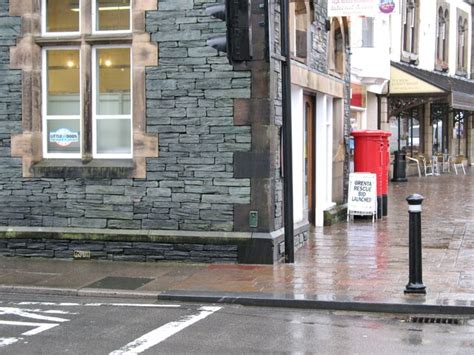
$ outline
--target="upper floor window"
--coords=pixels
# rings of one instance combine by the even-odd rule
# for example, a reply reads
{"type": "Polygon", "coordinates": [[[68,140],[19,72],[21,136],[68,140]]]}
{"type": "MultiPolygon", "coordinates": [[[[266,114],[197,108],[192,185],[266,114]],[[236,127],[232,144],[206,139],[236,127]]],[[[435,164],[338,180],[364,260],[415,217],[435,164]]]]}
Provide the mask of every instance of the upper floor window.
{"type": "Polygon", "coordinates": [[[329,40],[329,47],[328,51],[329,55],[328,62],[329,71],[333,74],[337,74],[337,76],[342,76],[344,72],[345,67],[344,62],[345,55],[344,54],[345,49],[344,40],[343,30],[341,25],[338,19],[334,18],[331,23],[330,29],[329,40]]]}
{"type": "Polygon", "coordinates": [[[418,0],[406,0],[404,3],[402,18],[403,23],[402,32],[402,60],[408,61],[415,64],[418,58],[417,54],[418,50],[417,46],[418,36],[418,0]]]}
{"type": "Polygon", "coordinates": [[[366,17],[362,18],[362,47],[365,48],[370,47],[374,47],[374,18],[372,17],[366,17]]]}
{"type": "Polygon", "coordinates": [[[291,34],[290,46],[291,56],[295,59],[304,62],[311,50],[311,37],[309,34],[309,30],[311,25],[314,20],[314,6],[312,1],[304,0],[294,0],[290,2],[290,36],[291,34]]]}
{"type": "Polygon", "coordinates": [[[42,0],[42,32],[45,38],[42,42],[42,76],[43,156],[47,158],[83,158],[88,155],[97,158],[132,158],[133,147],[132,118],[132,60],[131,37],[127,34],[131,32],[131,0],[42,0]],[[81,11],[81,7],[93,9],[88,13],[81,11]],[[57,41],[63,36],[68,36],[62,41],[57,41]],[[50,36],[55,35],[54,41],[50,36]]]}
{"type": "Polygon", "coordinates": [[[449,11],[446,9],[440,6],[438,10],[438,15],[436,35],[436,60],[435,67],[437,70],[441,70],[446,71],[448,68],[448,55],[449,27],[449,11]]]}
{"type": "Polygon", "coordinates": [[[468,25],[467,16],[459,16],[457,23],[457,59],[456,74],[464,76],[467,75],[467,62],[468,60],[467,56],[468,50],[468,25]]]}

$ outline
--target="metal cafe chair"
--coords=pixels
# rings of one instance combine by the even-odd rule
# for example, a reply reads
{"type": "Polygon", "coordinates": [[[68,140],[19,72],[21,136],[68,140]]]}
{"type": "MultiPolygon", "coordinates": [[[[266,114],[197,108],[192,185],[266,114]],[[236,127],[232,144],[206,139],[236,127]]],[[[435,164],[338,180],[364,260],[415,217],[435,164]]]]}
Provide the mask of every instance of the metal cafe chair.
{"type": "Polygon", "coordinates": [[[450,155],[448,154],[442,154],[442,157],[440,154],[439,158],[441,162],[442,166],[442,172],[450,172],[451,170],[451,161],[452,159],[450,155]]]}
{"type": "Polygon", "coordinates": [[[408,159],[407,166],[412,165],[416,165],[417,167],[419,177],[423,177],[422,176],[421,170],[420,163],[419,159],[418,159],[408,156],[405,157],[408,159]],[[411,161],[411,164],[410,163],[411,161]]]}
{"type": "Polygon", "coordinates": [[[424,172],[425,176],[432,176],[434,175],[433,166],[431,161],[427,161],[426,157],[424,155],[420,155],[419,158],[423,164],[424,172]]]}
{"type": "Polygon", "coordinates": [[[463,162],[464,158],[464,155],[456,155],[453,160],[453,165],[456,175],[458,175],[458,168],[462,168],[464,175],[466,175],[466,173],[463,162]]]}

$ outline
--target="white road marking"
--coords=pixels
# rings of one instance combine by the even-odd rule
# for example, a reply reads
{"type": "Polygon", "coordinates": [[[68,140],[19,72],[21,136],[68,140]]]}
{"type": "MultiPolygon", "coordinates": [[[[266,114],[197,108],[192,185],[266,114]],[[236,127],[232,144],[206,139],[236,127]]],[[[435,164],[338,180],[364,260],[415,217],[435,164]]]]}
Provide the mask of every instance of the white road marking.
{"type": "Polygon", "coordinates": [[[13,303],[11,304],[24,305],[35,305],[54,306],[79,306],[82,304],[76,303],[63,303],[45,302],[20,302],[18,303],[13,303]]]}
{"type": "Polygon", "coordinates": [[[116,303],[88,303],[90,304],[85,304],[85,306],[95,306],[93,307],[100,306],[106,306],[127,307],[135,307],[154,308],[178,308],[182,307],[179,305],[175,305],[157,304],[136,304],[116,303]]]}
{"type": "Polygon", "coordinates": [[[0,324],[19,326],[36,327],[33,329],[25,332],[21,334],[27,336],[35,335],[55,327],[59,325],[59,323],[36,323],[28,322],[8,321],[0,320],[0,324]]]}
{"type": "Polygon", "coordinates": [[[126,307],[134,307],[155,308],[180,308],[180,305],[156,304],[144,304],[122,303],[88,303],[84,304],[74,303],[63,303],[41,302],[22,302],[14,304],[21,305],[31,305],[54,306],[77,306],[96,307],[103,306],[126,307]]]}
{"type": "Polygon", "coordinates": [[[9,307],[0,307],[0,315],[14,315],[26,318],[55,322],[64,322],[68,321],[68,319],[60,318],[58,317],[46,316],[34,313],[32,312],[41,312],[41,310],[24,310],[19,308],[9,307]]]}
{"type": "Polygon", "coordinates": [[[22,339],[20,338],[16,338],[12,337],[8,338],[4,338],[0,337],[0,348],[3,347],[13,344],[22,339]]]}
{"type": "Polygon", "coordinates": [[[110,353],[110,355],[131,355],[138,354],[154,346],[191,325],[205,318],[221,309],[223,307],[201,307],[198,314],[184,317],[180,320],[168,323],[138,338],[121,348],[110,353]]]}

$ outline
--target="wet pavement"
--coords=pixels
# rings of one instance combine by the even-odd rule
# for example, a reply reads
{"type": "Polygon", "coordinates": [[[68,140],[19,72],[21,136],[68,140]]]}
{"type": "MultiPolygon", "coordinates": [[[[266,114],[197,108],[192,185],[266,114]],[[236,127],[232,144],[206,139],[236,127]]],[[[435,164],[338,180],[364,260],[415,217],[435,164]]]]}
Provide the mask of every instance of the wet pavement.
{"type": "Polygon", "coordinates": [[[146,297],[154,297],[162,295],[178,299],[187,295],[197,295],[211,300],[224,296],[234,299],[249,297],[259,299],[314,300],[331,302],[377,304],[429,306],[457,306],[474,311],[474,175],[469,170],[467,175],[445,174],[420,178],[411,176],[408,182],[390,183],[388,216],[374,223],[370,220],[358,220],[313,230],[306,245],[295,253],[295,264],[260,265],[163,263],[150,263],[52,260],[0,257],[0,291],[19,291],[72,294],[117,294],[126,293],[146,297]],[[424,197],[422,217],[423,257],[423,281],[427,289],[427,295],[405,295],[403,291],[408,281],[408,213],[405,198],[412,193],[421,193],[424,197]]]}

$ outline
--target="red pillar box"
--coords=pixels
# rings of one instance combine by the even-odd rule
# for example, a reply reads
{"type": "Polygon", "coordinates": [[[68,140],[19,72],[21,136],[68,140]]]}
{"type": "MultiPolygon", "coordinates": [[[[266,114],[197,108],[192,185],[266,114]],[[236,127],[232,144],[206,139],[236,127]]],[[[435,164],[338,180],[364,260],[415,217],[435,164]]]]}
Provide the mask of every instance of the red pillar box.
{"type": "Polygon", "coordinates": [[[377,218],[381,218],[383,214],[383,195],[388,193],[388,172],[389,156],[387,155],[388,147],[388,137],[392,134],[379,130],[363,130],[359,131],[353,131],[351,134],[354,138],[355,147],[354,152],[354,172],[363,172],[376,174],[377,178],[377,218]]]}

